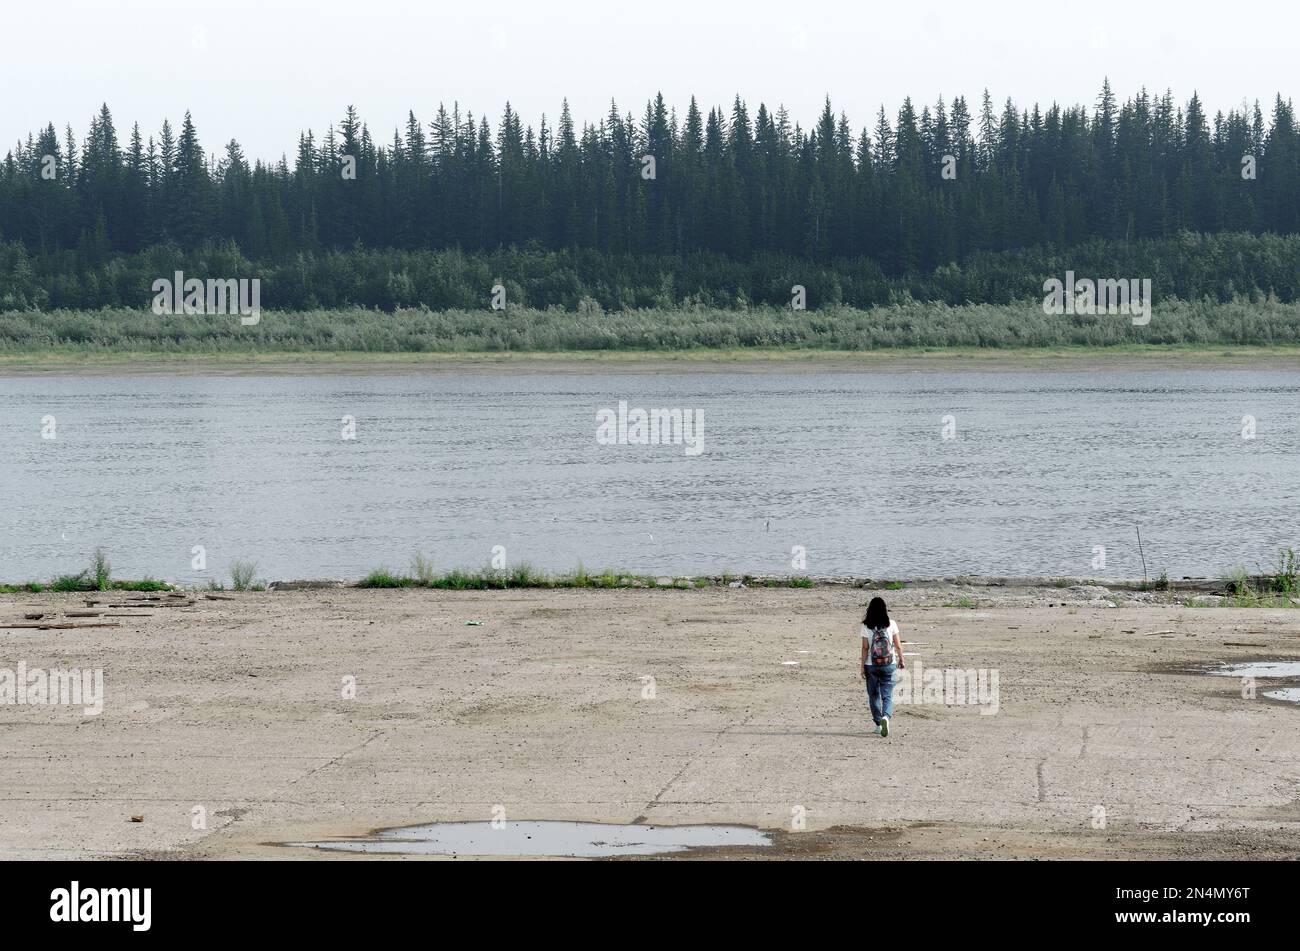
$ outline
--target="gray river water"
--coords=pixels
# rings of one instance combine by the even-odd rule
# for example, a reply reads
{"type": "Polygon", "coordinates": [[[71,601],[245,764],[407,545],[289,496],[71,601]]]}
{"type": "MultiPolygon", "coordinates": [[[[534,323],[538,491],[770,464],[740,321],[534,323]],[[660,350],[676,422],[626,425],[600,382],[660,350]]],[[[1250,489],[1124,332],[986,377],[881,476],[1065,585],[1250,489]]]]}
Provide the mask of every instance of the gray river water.
{"type": "Polygon", "coordinates": [[[1279,547],[1300,543],[1300,375],[1280,370],[1196,369],[1101,372],[552,372],[520,370],[278,375],[11,375],[0,378],[0,581],[42,580],[86,566],[95,547],[106,549],[118,578],[148,575],[185,583],[225,580],[231,559],[253,559],[266,580],[311,577],[357,578],[380,565],[404,570],[417,550],[439,568],[486,566],[494,555],[553,571],[585,567],[664,575],[739,572],[890,577],[964,573],[1141,576],[1135,526],[1141,526],[1148,572],[1177,577],[1272,567],[1279,547]],[[703,421],[688,443],[651,445],[597,440],[598,412],[617,413],[620,400],[630,409],[680,409],[703,421]],[[1254,438],[1243,438],[1243,417],[1254,418],[1254,438]],[[202,546],[206,568],[195,569],[195,546],[202,546]],[[345,438],[345,416],[355,421],[355,438],[345,438]]]}

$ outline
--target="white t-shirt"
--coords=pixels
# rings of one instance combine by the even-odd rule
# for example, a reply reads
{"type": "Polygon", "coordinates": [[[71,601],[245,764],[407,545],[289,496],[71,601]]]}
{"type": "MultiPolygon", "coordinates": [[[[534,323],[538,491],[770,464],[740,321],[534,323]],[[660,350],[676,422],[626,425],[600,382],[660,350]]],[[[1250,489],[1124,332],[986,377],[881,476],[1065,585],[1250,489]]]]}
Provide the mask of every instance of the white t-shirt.
{"type": "MultiPolygon", "coordinates": [[[[872,638],[873,632],[865,623],[861,625],[861,636],[869,640],[872,638]]],[[[895,621],[891,619],[889,626],[887,630],[891,637],[898,635],[899,631],[895,621]]]]}

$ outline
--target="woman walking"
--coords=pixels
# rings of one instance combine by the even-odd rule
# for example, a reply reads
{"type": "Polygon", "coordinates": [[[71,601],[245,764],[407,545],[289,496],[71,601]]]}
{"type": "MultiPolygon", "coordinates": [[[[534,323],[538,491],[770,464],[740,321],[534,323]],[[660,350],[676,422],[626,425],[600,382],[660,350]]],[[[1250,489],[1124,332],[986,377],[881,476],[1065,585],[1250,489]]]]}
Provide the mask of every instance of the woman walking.
{"type": "Polygon", "coordinates": [[[885,602],[881,597],[875,597],[870,601],[861,629],[861,652],[860,675],[865,681],[872,718],[876,725],[873,733],[885,737],[889,736],[892,712],[895,669],[905,669],[898,626],[889,616],[885,602]]]}

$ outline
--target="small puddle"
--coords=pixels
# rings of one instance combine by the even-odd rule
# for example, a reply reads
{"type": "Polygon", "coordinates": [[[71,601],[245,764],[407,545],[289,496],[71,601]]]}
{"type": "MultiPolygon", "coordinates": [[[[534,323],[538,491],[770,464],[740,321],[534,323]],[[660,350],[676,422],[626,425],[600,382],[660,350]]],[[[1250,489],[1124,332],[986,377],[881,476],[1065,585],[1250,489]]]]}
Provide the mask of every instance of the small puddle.
{"type": "Polygon", "coordinates": [[[1240,677],[1279,678],[1300,677],[1300,662],[1294,661],[1286,662],[1261,662],[1226,665],[1214,670],[1207,671],[1210,675],[1240,677]]]}
{"type": "Polygon", "coordinates": [[[716,825],[676,826],[622,825],[559,821],[520,821],[496,827],[490,822],[447,822],[379,830],[368,837],[314,842],[287,842],[285,846],[351,852],[398,854],[501,856],[602,857],[624,855],[654,855],[686,851],[693,848],[733,846],[770,846],[770,835],[749,827],[716,825]]]}
{"type": "MultiPolygon", "coordinates": [[[[1216,669],[1203,672],[1211,675],[1243,678],[1247,677],[1269,679],[1300,678],[1300,661],[1278,661],[1276,662],[1259,662],[1224,665],[1216,669]]],[[[1263,697],[1291,703],[1300,704],[1300,687],[1286,687],[1265,691],[1263,697]]]]}
{"type": "Polygon", "coordinates": [[[1283,689],[1265,692],[1263,696],[1283,701],[1300,704],[1300,687],[1292,687],[1283,689]]]}

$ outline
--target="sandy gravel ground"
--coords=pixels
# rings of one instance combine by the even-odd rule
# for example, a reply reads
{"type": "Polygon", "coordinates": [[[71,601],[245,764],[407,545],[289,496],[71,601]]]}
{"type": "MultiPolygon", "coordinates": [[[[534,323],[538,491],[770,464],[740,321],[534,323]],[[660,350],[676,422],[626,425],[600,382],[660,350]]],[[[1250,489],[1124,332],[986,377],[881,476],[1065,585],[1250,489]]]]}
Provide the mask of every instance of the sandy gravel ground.
{"type": "MultiPolygon", "coordinates": [[[[61,706],[0,705],[0,857],[368,858],[278,845],[440,820],[489,820],[498,804],[508,818],[752,824],[774,832],[775,847],[729,854],[777,857],[1022,858],[1300,857],[1300,706],[1258,696],[1244,700],[1241,681],[1194,672],[1225,661],[1300,659],[1300,611],[1193,608],[1088,589],[963,588],[939,585],[886,593],[914,665],[998,672],[998,712],[984,715],[979,705],[902,704],[889,740],[870,736],[865,694],[856,673],[857,627],[869,591],[853,588],[469,592],[329,590],[240,594],[120,619],[121,627],[60,630],[0,629],[0,668],[104,668],[107,700],[99,717],[61,706]],[[348,677],[355,678],[356,697],[342,697],[348,677]],[[946,606],[974,597],[975,608],[946,606]]],[[[79,595],[0,595],[0,620],[14,622],[27,613],[87,609],[79,595]]]]}

